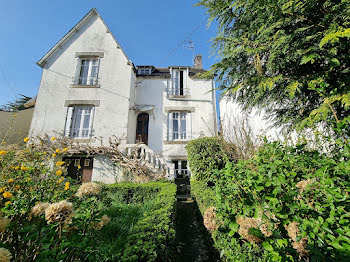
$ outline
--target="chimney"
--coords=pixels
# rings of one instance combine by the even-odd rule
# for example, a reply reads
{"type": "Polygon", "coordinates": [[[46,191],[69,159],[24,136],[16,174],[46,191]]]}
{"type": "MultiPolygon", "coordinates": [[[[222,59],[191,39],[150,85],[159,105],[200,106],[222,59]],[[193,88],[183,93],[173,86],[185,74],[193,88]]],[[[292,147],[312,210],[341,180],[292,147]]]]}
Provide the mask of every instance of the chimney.
{"type": "Polygon", "coordinates": [[[194,62],[194,69],[202,69],[202,55],[196,55],[194,62]]]}

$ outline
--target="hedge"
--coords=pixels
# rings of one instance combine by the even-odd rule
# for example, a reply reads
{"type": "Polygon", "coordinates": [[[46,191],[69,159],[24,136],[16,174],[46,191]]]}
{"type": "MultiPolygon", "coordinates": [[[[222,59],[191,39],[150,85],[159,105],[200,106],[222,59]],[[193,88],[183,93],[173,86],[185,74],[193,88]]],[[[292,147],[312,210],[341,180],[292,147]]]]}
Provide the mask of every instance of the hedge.
{"type": "Polygon", "coordinates": [[[226,154],[223,149],[223,139],[216,137],[205,137],[196,139],[189,142],[186,146],[191,173],[193,178],[197,180],[204,180],[208,181],[212,180],[213,170],[220,169],[224,167],[227,160],[226,154]]]}
{"type": "Polygon", "coordinates": [[[308,149],[306,144],[294,146],[286,146],[279,142],[275,142],[263,145],[254,158],[247,160],[241,160],[236,163],[228,163],[224,169],[214,171],[213,181],[216,187],[208,187],[204,181],[191,180],[192,192],[199,204],[202,215],[209,206],[215,206],[217,218],[220,223],[220,228],[212,233],[216,248],[220,249],[223,260],[236,261],[350,261],[350,201],[349,197],[350,181],[350,146],[345,144],[338,144],[337,153],[332,155],[308,149]]]}
{"type": "Polygon", "coordinates": [[[128,237],[122,257],[119,259],[122,261],[156,261],[163,260],[170,261],[174,258],[175,242],[175,232],[174,228],[176,196],[176,185],[172,183],[154,182],[143,184],[122,183],[110,186],[109,190],[128,202],[143,201],[147,199],[152,199],[154,204],[151,210],[143,214],[143,215],[134,226],[132,231],[128,237]]]}

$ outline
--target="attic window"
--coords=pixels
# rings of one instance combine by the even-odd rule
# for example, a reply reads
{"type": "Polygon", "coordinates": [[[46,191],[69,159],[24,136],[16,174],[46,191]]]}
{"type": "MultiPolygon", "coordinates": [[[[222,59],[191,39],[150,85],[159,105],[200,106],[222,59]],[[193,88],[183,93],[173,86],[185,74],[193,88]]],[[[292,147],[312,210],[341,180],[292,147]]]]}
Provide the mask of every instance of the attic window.
{"type": "Polygon", "coordinates": [[[142,68],[138,69],[138,74],[141,75],[150,75],[151,70],[149,69],[151,68],[142,68]]]}

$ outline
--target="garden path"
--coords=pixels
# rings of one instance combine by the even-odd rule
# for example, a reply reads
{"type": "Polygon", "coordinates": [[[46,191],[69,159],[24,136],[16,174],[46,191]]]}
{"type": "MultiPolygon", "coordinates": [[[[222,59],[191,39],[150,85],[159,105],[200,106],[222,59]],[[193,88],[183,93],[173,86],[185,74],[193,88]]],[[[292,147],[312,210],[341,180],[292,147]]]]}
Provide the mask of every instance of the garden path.
{"type": "Polygon", "coordinates": [[[176,224],[175,226],[176,230],[176,252],[177,254],[176,261],[180,262],[212,262],[219,261],[219,257],[218,253],[213,246],[213,240],[203,224],[203,219],[196,202],[190,195],[190,185],[188,179],[176,179],[177,189],[177,201],[176,224]]]}

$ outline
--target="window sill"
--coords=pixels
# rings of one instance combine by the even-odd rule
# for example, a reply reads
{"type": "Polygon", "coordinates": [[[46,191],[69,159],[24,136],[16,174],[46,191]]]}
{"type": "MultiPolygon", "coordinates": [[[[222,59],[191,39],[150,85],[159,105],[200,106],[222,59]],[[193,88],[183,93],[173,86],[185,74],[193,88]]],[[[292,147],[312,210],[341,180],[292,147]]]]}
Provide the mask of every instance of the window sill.
{"type": "Polygon", "coordinates": [[[186,144],[190,141],[188,140],[173,140],[171,141],[167,140],[162,143],[167,144],[186,144]]]}
{"type": "Polygon", "coordinates": [[[76,84],[72,84],[68,87],[73,88],[100,88],[100,85],[99,84],[91,85],[82,85],[76,84]]]}

